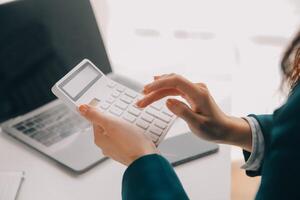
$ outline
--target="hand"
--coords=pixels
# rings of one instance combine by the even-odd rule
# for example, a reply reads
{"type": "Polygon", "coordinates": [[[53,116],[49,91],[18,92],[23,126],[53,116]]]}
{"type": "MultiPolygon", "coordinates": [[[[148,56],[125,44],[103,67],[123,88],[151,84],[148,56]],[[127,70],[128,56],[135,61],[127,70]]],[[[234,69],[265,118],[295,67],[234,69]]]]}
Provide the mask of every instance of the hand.
{"type": "Polygon", "coordinates": [[[101,148],[104,155],[109,157],[123,164],[128,166],[135,160],[142,156],[150,154],[154,154],[158,152],[153,142],[136,127],[130,124],[123,120],[110,115],[104,113],[100,113],[96,108],[88,105],[83,105],[79,107],[80,113],[93,124],[94,134],[94,140],[96,145],[101,148]]]}
{"type": "Polygon", "coordinates": [[[181,96],[187,101],[188,105],[176,99],[168,99],[166,104],[170,111],[171,111],[176,115],[186,121],[186,122],[193,133],[202,138],[211,141],[236,145],[248,150],[251,150],[252,140],[250,127],[247,122],[239,118],[230,117],[223,113],[210,94],[206,85],[202,83],[192,83],[180,75],[172,74],[168,74],[166,75],[158,76],[154,77],[154,81],[144,87],[144,98],[137,102],[137,106],[141,107],[145,107],[158,100],[168,96],[181,96]]]}

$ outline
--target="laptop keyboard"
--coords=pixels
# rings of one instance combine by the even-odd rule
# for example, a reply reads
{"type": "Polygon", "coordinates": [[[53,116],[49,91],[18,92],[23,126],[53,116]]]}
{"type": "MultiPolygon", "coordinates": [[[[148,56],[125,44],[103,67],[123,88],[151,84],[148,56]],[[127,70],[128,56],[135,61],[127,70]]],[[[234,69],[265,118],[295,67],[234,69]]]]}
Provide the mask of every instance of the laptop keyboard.
{"type": "Polygon", "coordinates": [[[15,128],[24,134],[33,139],[48,147],[56,143],[73,134],[88,128],[91,126],[87,121],[83,119],[64,105],[61,104],[53,108],[35,116],[13,126],[15,128]]]}

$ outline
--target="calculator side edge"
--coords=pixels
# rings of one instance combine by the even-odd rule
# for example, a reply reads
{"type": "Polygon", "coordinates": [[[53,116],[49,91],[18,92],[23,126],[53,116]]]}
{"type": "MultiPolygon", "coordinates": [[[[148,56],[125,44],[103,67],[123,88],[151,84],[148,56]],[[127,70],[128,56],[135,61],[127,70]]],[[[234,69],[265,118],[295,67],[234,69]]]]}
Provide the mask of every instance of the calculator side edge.
{"type": "Polygon", "coordinates": [[[76,110],[76,106],[77,107],[75,103],[65,95],[63,93],[56,84],[51,88],[51,90],[56,97],[58,97],[58,99],[59,99],[65,104],[69,107],[76,110]]]}

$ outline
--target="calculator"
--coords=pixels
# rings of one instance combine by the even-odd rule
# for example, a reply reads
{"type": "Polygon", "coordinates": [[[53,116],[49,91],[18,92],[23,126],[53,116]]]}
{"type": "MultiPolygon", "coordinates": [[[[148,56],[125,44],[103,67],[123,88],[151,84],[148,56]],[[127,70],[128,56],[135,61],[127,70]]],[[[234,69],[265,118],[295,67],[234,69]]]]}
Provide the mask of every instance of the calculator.
{"type": "Polygon", "coordinates": [[[101,112],[113,115],[134,125],[151,138],[153,142],[157,145],[161,142],[174,122],[176,117],[173,113],[169,111],[165,104],[166,100],[164,99],[157,101],[143,109],[136,106],[135,103],[144,96],[143,95],[131,89],[112,80],[103,74],[92,62],[87,59],[84,59],[61,79],[52,87],[52,92],[61,100],[73,110],[76,111],[77,107],[83,104],[89,104],[95,106],[101,112]]]}

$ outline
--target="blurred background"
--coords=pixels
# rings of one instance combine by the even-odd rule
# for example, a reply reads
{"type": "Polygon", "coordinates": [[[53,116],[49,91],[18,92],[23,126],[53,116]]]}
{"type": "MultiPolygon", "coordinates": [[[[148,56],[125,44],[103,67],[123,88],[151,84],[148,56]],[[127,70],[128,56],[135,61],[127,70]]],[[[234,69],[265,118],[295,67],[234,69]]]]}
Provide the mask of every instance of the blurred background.
{"type": "MultiPolygon", "coordinates": [[[[231,93],[231,114],[238,116],[244,116],[251,113],[270,113],[286,99],[280,88],[281,75],[279,66],[282,55],[289,42],[300,27],[300,1],[296,0],[214,0],[128,0],[124,1],[116,0],[92,0],[102,27],[102,31],[114,70],[126,76],[135,77],[142,83],[151,82],[151,77],[156,74],[175,72],[183,75],[194,81],[201,82],[206,82],[217,99],[220,92],[231,93]]],[[[253,199],[260,179],[249,179],[244,176],[244,171],[238,168],[243,164],[241,150],[237,148],[232,148],[232,181],[233,193],[232,199],[253,199]],[[244,186],[240,183],[252,185],[253,190],[244,186]],[[242,188],[248,188],[247,192],[242,188]]]]}
{"type": "MultiPolygon", "coordinates": [[[[296,0],[253,0],[249,1],[231,0],[163,0],[129,0],[125,1],[115,0],[92,0],[104,36],[107,49],[115,72],[135,78],[142,83],[147,83],[154,74],[175,72],[186,76],[193,81],[202,82],[217,82],[223,81],[225,85],[218,85],[223,90],[232,94],[232,114],[242,116],[252,113],[270,113],[284,101],[284,95],[280,89],[281,74],[279,66],[282,55],[289,42],[300,27],[300,2],[296,0]],[[226,88],[229,81],[232,87],[226,88]]],[[[240,156],[233,151],[233,159],[240,156]]]]}

